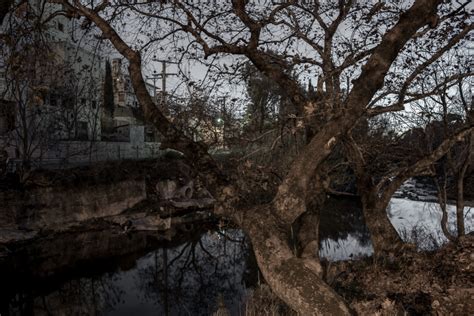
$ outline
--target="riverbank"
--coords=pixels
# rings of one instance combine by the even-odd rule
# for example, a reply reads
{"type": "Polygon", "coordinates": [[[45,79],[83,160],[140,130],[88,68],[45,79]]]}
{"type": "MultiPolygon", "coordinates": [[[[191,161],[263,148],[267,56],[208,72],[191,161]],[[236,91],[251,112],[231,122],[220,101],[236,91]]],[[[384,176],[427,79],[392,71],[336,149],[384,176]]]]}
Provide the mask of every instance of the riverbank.
{"type": "Polygon", "coordinates": [[[195,187],[194,175],[190,169],[180,161],[179,157],[165,156],[158,160],[126,161],[99,164],[92,166],[63,170],[34,170],[23,183],[18,182],[18,175],[10,174],[0,182],[0,245],[29,240],[50,234],[78,230],[94,230],[98,224],[107,227],[118,226],[123,230],[145,230],[166,231],[176,224],[189,223],[193,220],[199,221],[211,217],[207,211],[213,205],[213,200],[206,191],[195,187]]]}
{"type": "MultiPolygon", "coordinates": [[[[359,315],[377,315],[382,316],[405,315],[470,315],[474,309],[474,233],[461,238],[458,243],[450,243],[434,252],[416,252],[409,248],[399,256],[376,258],[372,257],[358,260],[332,262],[324,261],[324,277],[326,282],[345,299],[348,305],[359,315]]],[[[297,314],[287,308],[284,302],[278,299],[264,283],[250,292],[245,307],[245,316],[268,315],[293,316],[297,314]]]]}
{"type": "MultiPolygon", "coordinates": [[[[115,316],[127,310],[142,311],[142,303],[136,300],[145,294],[152,297],[142,314],[156,314],[156,303],[165,311],[172,306],[163,303],[163,292],[181,314],[189,310],[202,311],[207,315],[213,312],[218,298],[232,309],[232,315],[293,315],[291,311],[264,286],[253,288],[258,272],[242,231],[223,226],[207,211],[213,200],[199,186],[189,169],[178,160],[164,161],[124,162],[61,174],[61,170],[41,172],[20,188],[7,188],[1,193],[13,195],[11,202],[3,206],[16,207],[15,211],[2,213],[16,214],[12,225],[0,227],[0,264],[3,260],[3,280],[11,279],[0,287],[4,300],[0,300],[0,313],[14,310],[18,295],[24,295],[23,305],[34,303],[34,311],[46,310],[107,314],[109,304],[115,316]],[[96,280],[105,280],[113,285],[114,292],[123,292],[124,304],[104,298],[96,305],[94,292],[85,298],[74,292],[84,280],[95,291],[107,291],[97,287],[96,280]],[[219,224],[198,230],[201,236],[188,237],[201,223],[219,224]],[[79,297],[95,304],[93,310],[83,311],[84,303],[74,301],[79,297]],[[141,289],[135,289],[132,281],[141,277],[141,289]],[[202,294],[202,289],[209,287],[210,281],[216,288],[202,294]],[[203,295],[194,301],[189,298],[203,295]],[[132,198],[138,192],[139,199],[132,198]],[[45,288],[44,284],[55,284],[45,288]],[[64,291],[69,297],[62,297],[64,291]]],[[[466,260],[474,261],[472,235],[454,246],[450,244],[433,253],[419,253],[408,247],[400,257],[371,258],[372,248],[357,197],[334,197],[327,198],[320,222],[321,244],[320,257],[326,260],[325,280],[361,315],[430,314],[461,315],[471,307],[464,302],[472,299],[472,281],[467,278],[473,272],[466,260]]],[[[404,240],[425,249],[434,249],[446,242],[439,227],[440,217],[439,207],[435,203],[393,198],[387,211],[390,219],[404,240]]],[[[472,231],[473,215],[466,207],[466,230],[472,231]]],[[[450,230],[454,227],[454,209],[448,207],[450,230]]]]}
{"type": "Polygon", "coordinates": [[[431,252],[417,252],[407,248],[401,255],[381,258],[369,258],[364,260],[340,262],[327,265],[326,280],[339,294],[345,298],[353,309],[360,315],[432,315],[469,315],[474,309],[474,237],[474,233],[461,238],[458,243],[449,243],[437,251],[431,252]]]}
{"type": "MultiPolygon", "coordinates": [[[[211,315],[222,302],[233,316],[295,315],[286,305],[273,295],[258,272],[248,241],[242,231],[224,227],[218,222],[206,221],[180,224],[168,231],[126,230],[120,225],[111,226],[102,220],[94,220],[95,229],[83,231],[79,226],[62,233],[37,236],[34,241],[11,244],[5,256],[0,259],[0,278],[4,281],[0,285],[0,310],[7,314],[20,306],[39,312],[46,308],[51,311],[69,311],[72,315],[83,311],[85,301],[89,303],[87,313],[119,315],[132,311],[148,315],[164,312],[167,303],[170,312],[183,313],[191,309],[197,315],[211,315]],[[168,294],[165,304],[163,293],[168,294]]],[[[434,252],[418,252],[408,247],[401,255],[378,258],[369,257],[340,261],[323,260],[325,281],[335,289],[359,315],[427,315],[467,315],[466,311],[471,310],[474,266],[474,234],[462,238],[458,244],[450,243],[434,252]]]]}

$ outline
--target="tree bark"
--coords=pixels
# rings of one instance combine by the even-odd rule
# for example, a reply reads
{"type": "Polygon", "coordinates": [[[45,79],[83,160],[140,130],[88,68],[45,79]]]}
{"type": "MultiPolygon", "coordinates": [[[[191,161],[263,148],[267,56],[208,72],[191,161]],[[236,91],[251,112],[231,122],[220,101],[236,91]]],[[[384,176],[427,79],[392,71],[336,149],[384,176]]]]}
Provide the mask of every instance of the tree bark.
{"type": "MultiPolygon", "coordinates": [[[[377,255],[384,252],[391,252],[395,250],[400,249],[403,243],[395,229],[387,217],[386,209],[391,198],[396,191],[404,181],[424,171],[448,152],[454,144],[461,141],[473,131],[474,127],[469,125],[446,139],[434,150],[411,165],[407,167],[400,168],[382,178],[376,185],[371,175],[367,172],[366,165],[362,152],[349,134],[344,140],[344,144],[348,153],[347,157],[352,163],[357,179],[357,183],[359,194],[361,195],[365,220],[370,232],[375,254],[377,255]]],[[[442,229],[448,239],[454,240],[447,228],[446,198],[444,196],[444,205],[440,203],[443,213],[443,217],[441,223],[442,229]]],[[[441,190],[438,184],[438,192],[441,190]]]]}
{"type": "Polygon", "coordinates": [[[457,193],[456,208],[457,230],[458,237],[464,236],[465,234],[464,212],[464,174],[462,173],[458,176],[457,187],[457,193]]]}
{"type": "Polygon", "coordinates": [[[387,209],[390,199],[382,199],[372,192],[370,193],[362,194],[361,197],[365,221],[371,235],[371,239],[375,255],[378,255],[386,253],[395,252],[402,248],[403,242],[398,233],[388,218],[386,209],[387,209]]]}
{"type": "Polygon", "coordinates": [[[319,233],[320,217],[320,213],[319,209],[310,209],[305,213],[296,221],[298,224],[296,236],[297,236],[298,246],[298,256],[302,258],[311,259],[316,260],[319,264],[319,233]]]}
{"type": "Polygon", "coordinates": [[[327,181],[321,178],[322,171],[318,169],[317,174],[313,176],[311,187],[310,189],[313,193],[306,202],[307,211],[298,218],[292,226],[297,238],[297,246],[296,253],[298,257],[308,260],[314,260],[314,265],[319,267],[318,275],[322,272],[319,255],[319,246],[320,240],[319,235],[320,227],[320,212],[326,200],[326,189],[327,181]]]}
{"type": "Polygon", "coordinates": [[[379,196],[378,186],[374,186],[374,181],[366,168],[366,163],[360,149],[350,134],[344,141],[345,148],[348,153],[347,155],[352,164],[357,180],[357,189],[361,199],[364,218],[370,233],[375,256],[385,253],[388,253],[396,249],[400,249],[403,243],[397,232],[388,218],[386,210],[390,200],[394,192],[387,190],[383,191],[379,196]]]}
{"type": "MultiPolygon", "coordinates": [[[[360,77],[354,81],[353,87],[347,99],[346,108],[334,114],[333,118],[324,124],[295,161],[290,171],[278,191],[273,204],[259,207],[242,214],[232,214],[233,201],[238,198],[203,144],[193,142],[175,127],[154,105],[145,85],[141,71],[141,55],[125,43],[111,26],[93,10],[81,5],[79,1],[70,2],[63,0],[63,4],[94,22],[110,40],[119,52],[128,59],[131,79],[137,97],[148,121],[154,124],[166,138],[168,146],[183,152],[196,169],[202,172],[209,189],[217,199],[215,213],[231,215],[242,227],[249,234],[260,269],[273,291],[291,307],[302,315],[349,315],[350,311],[342,299],[326,284],[318,276],[318,270],[313,259],[300,259],[293,254],[288,244],[287,229],[298,217],[306,211],[307,195],[310,191],[309,184],[318,167],[330,154],[339,136],[353,126],[356,121],[365,113],[367,104],[383,85],[386,73],[402,48],[418,29],[428,23],[436,13],[437,4],[442,0],[417,0],[412,7],[402,14],[398,23],[386,33],[363,68],[360,77]]],[[[293,93],[292,98],[295,103],[301,105],[304,101],[296,92],[298,84],[273,66],[258,48],[258,26],[250,23],[253,29],[249,47],[245,48],[223,45],[224,51],[203,45],[206,57],[213,53],[232,53],[232,49],[241,54],[245,54],[258,68],[277,81],[283,87],[293,93]]],[[[245,11],[245,4],[240,0],[237,9],[245,11]]],[[[247,17],[244,11],[240,16],[247,17]]]]}
{"type": "MultiPolygon", "coordinates": [[[[348,132],[367,111],[366,107],[377,91],[383,87],[385,76],[391,65],[398,55],[400,51],[416,32],[420,28],[426,25],[436,18],[437,7],[441,0],[417,0],[408,10],[401,15],[399,21],[382,38],[380,44],[376,47],[366,63],[362,68],[361,74],[353,83],[353,87],[347,98],[344,109],[335,113],[332,119],[322,126],[320,130],[304,149],[302,153],[293,163],[291,168],[283,182],[280,186],[274,201],[277,213],[281,219],[290,224],[306,211],[305,203],[311,176],[323,161],[328,157],[341,134],[348,132]]],[[[253,55],[251,59],[258,67],[265,69],[260,63],[267,60],[260,60],[253,55]]],[[[275,79],[284,88],[284,83],[275,79]]]]}
{"type": "MultiPolygon", "coordinates": [[[[442,187],[438,180],[438,179],[435,178],[435,182],[437,187],[438,202],[442,213],[441,223],[440,223],[443,233],[447,239],[451,241],[455,241],[456,238],[451,233],[448,228],[448,221],[447,204],[446,179],[444,174],[443,185],[442,187]]],[[[446,174],[446,172],[443,173],[446,174]]]]}
{"type": "Polygon", "coordinates": [[[0,3],[0,27],[3,23],[3,21],[6,15],[9,13],[10,9],[14,2],[14,0],[5,0],[1,2],[0,3]]]}
{"type": "Polygon", "coordinates": [[[456,210],[457,228],[458,238],[465,235],[464,209],[464,178],[469,167],[472,159],[472,149],[473,137],[472,133],[468,136],[468,140],[466,146],[467,152],[465,157],[462,163],[461,168],[457,174],[457,183],[456,185],[457,189],[456,210]]]}
{"type": "Polygon", "coordinates": [[[266,281],[274,292],[287,304],[301,315],[350,315],[351,312],[341,297],[320,278],[317,272],[319,268],[314,266],[314,261],[295,257],[288,244],[286,231],[282,230],[279,220],[275,215],[274,207],[270,205],[263,205],[248,211],[241,226],[248,232],[260,270],[266,281]]]}

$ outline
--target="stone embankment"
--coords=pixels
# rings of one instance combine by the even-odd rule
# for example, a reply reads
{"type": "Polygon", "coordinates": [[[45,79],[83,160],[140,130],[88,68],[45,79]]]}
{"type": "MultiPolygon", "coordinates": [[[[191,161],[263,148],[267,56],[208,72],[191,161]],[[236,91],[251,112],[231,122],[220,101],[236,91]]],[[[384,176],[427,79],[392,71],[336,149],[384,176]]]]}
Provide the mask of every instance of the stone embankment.
{"type": "Polygon", "coordinates": [[[189,168],[179,160],[168,160],[159,161],[125,162],[102,164],[92,167],[50,171],[36,171],[22,184],[7,186],[4,181],[0,194],[0,244],[34,238],[38,233],[62,232],[81,226],[86,230],[96,220],[121,227],[125,230],[167,230],[174,224],[192,221],[194,217],[199,220],[209,218],[209,214],[206,210],[213,204],[213,199],[205,189],[199,188],[189,168]]]}

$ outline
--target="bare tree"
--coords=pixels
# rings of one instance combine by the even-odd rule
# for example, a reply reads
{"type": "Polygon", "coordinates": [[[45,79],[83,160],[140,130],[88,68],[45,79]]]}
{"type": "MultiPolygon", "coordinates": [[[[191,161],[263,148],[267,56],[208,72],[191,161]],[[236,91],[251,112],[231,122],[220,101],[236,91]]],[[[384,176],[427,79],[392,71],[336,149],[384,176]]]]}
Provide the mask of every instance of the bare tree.
{"type": "Polygon", "coordinates": [[[48,84],[52,77],[49,75],[53,66],[51,55],[51,49],[47,44],[41,31],[41,26],[45,17],[42,11],[36,11],[31,8],[28,3],[23,2],[13,8],[5,22],[2,31],[2,45],[1,56],[4,66],[4,84],[2,88],[2,99],[9,100],[14,103],[15,125],[11,132],[11,142],[15,143],[17,155],[23,162],[23,169],[27,172],[32,161],[42,155],[46,149],[53,131],[58,123],[49,119],[51,110],[43,106],[49,91],[48,84]],[[44,79],[39,73],[46,74],[44,79]]]}
{"type": "MultiPolygon", "coordinates": [[[[54,0],[64,6],[67,15],[83,17],[88,22],[94,23],[102,33],[129,62],[129,70],[134,90],[148,120],[154,124],[166,138],[165,145],[183,152],[191,164],[198,170],[217,200],[214,213],[231,218],[249,234],[259,266],[266,280],[278,296],[301,314],[333,314],[348,315],[350,311],[341,298],[319,277],[320,269],[317,258],[297,258],[288,244],[289,226],[306,212],[308,202],[314,194],[319,194],[325,188],[319,177],[320,168],[339,142],[361,119],[387,112],[402,111],[407,103],[412,81],[429,65],[472,30],[464,4],[442,3],[438,0],[417,0],[408,7],[408,3],[375,4],[346,1],[306,4],[290,1],[269,6],[262,6],[242,0],[236,0],[218,7],[204,4],[194,5],[192,1],[173,1],[169,4],[141,2],[111,4],[107,0],[96,5],[76,0],[54,0]],[[185,47],[193,47],[187,51],[206,58],[222,55],[238,55],[249,59],[258,70],[279,84],[285,91],[304,123],[317,122],[308,143],[294,160],[278,189],[272,202],[251,207],[245,205],[239,198],[239,189],[222,172],[209,154],[204,144],[194,142],[177,128],[154,105],[144,83],[142,72],[142,53],[153,44],[160,46],[167,41],[174,41],[177,33],[186,35],[185,47]],[[117,23],[121,14],[131,14],[157,26],[155,34],[134,43],[126,40],[117,23]],[[287,75],[288,66],[306,66],[316,71],[318,77],[317,97],[309,98],[297,78],[287,75]],[[423,58],[408,61],[408,51],[416,48],[425,45],[423,58]],[[393,106],[386,103],[394,94],[399,97],[393,106]],[[306,48],[298,52],[298,44],[306,48]]],[[[407,174],[424,169],[456,142],[472,130],[471,125],[455,137],[444,142],[426,158],[398,172],[386,192],[391,192],[407,174]]],[[[384,199],[391,194],[385,192],[384,199]]]]}
{"type": "Polygon", "coordinates": [[[69,42],[55,36],[65,36],[66,30],[63,20],[55,20],[62,15],[59,11],[52,10],[48,1],[43,0],[33,3],[23,1],[12,6],[2,27],[1,56],[4,83],[1,87],[2,98],[13,102],[15,110],[15,127],[10,133],[10,142],[16,147],[17,157],[22,160],[24,172],[29,170],[31,163],[42,159],[46,152],[51,151],[64,139],[90,139],[94,141],[99,135],[100,108],[99,104],[101,74],[100,69],[101,58],[95,52],[85,53],[82,46],[87,39],[85,31],[80,38],[74,38],[76,31],[69,42]]]}

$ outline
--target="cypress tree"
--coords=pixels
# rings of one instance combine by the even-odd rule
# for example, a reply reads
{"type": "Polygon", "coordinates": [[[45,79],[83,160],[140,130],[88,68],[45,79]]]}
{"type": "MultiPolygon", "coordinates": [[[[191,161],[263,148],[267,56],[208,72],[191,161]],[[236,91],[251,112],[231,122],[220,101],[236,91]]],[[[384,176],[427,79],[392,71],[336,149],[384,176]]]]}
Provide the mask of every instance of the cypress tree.
{"type": "Polygon", "coordinates": [[[106,62],[105,69],[104,90],[103,98],[104,98],[103,104],[105,111],[108,116],[113,117],[114,111],[114,100],[113,85],[113,81],[110,63],[108,59],[106,62]]]}

